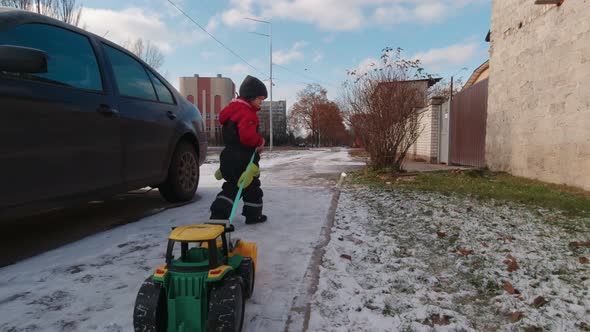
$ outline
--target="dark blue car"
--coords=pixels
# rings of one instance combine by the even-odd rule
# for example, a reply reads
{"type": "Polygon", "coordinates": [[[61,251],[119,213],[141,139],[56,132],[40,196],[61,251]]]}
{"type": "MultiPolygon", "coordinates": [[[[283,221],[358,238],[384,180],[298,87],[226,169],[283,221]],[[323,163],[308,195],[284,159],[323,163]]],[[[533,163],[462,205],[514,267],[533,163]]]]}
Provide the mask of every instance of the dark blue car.
{"type": "Polygon", "coordinates": [[[162,196],[173,203],[192,199],[199,183],[199,168],[206,158],[207,142],[200,113],[195,106],[186,100],[156,71],[127,50],[107,40],[81,29],[35,13],[0,7],[0,213],[11,210],[45,208],[110,195],[148,186],[159,188],[162,196]]]}

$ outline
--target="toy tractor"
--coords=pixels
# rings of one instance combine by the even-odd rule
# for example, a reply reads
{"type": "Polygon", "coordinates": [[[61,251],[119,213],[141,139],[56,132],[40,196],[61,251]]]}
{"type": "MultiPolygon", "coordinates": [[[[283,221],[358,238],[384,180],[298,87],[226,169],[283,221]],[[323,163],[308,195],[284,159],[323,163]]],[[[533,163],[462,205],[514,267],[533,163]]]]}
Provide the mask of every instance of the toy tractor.
{"type": "Polygon", "coordinates": [[[232,241],[229,234],[235,230],[232,224],[228,226],[224,223],[212,223],[183,226],[173,229],[169,237],[166,255],[166,264],[157,268],[154,274],[144,281],[140,289],[136,299],[133,317],[135,331],[169,332],[218,331],[241,331],[243,325],[245,300],[252,295],[254,285],[257,254],[257,244],[238,240],[232,241]]]}

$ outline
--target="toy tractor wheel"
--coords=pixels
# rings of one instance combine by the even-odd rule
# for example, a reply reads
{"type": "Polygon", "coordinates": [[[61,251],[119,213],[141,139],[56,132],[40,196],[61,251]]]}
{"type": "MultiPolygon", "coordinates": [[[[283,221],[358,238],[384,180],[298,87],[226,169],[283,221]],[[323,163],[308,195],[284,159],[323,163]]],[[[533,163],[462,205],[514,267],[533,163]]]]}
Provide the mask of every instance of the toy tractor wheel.
{"type": "Polygon", "coordinates": [[[255,277],[255,267],[253,262],[251,258],[244,258],[241,263],[237,270],[238,275],[242,278],[244,286],[244,296],[247,300],[251,297],[254,289],[255,277]]]}
{"type": "Polygon", "coordinates": [[[245,301],[243,292],[242,279],[238,276],[230,276],[216,285],[211,289],[209,301],[209,308],[207,320],[207,331],[212,332],[240,332],[242,328],[244,317],[245,301]]]}
{"type": "Polygon", "coordinates": [[[165,291],[161,283],[154,282],[150,276],[144,282],[140,288],[136,299],[133,317],[134,330],[137,332],[165,332],[167,328],[167,312],[165,291]]]}

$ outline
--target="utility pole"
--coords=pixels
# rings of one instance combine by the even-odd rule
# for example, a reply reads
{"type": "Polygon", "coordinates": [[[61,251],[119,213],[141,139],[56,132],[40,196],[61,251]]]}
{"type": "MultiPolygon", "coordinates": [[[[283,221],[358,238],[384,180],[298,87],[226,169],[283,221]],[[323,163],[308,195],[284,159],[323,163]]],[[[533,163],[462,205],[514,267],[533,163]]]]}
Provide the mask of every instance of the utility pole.
{"type": "Polygon", "coordinates": [[[318,107],[318,149],[321,145],[322,147],[322,126],[320,124],[320,110],[318,107]]]}
{"type": "Polygon", "coordinates": [[[453,99],[453,76],[451,76],[451,102],[453,99]]]}
{"type": "Polygon", "coordinates": [[[272,23],[268,21],[270,33],[269,41],[270,43],[270,65],[269,63],[270,69],[270,103],[269,107],[270,129],[270,140],[269,151],[272,151],[273,145],[273,115],[272,111],[273,103],[273,75],[272,52],[272,23]]]}
{"type": "Polygon", "coordinates": [[[269,132],[270,134],[269,151],[272,151],[273,147],[273,115],[272,111],[273,103],[273,73],[272,50],[272,21],[266,21],[257,19],[249,18],[245,18],[245,19],[261,23],[269,24],[269,34],[263,34],[255,32],[251,33],[264,36],[269,38],[270,60],[269,68],[270,74],[270,93],[269,116],[269,128],[270,126],[269,132]]]}

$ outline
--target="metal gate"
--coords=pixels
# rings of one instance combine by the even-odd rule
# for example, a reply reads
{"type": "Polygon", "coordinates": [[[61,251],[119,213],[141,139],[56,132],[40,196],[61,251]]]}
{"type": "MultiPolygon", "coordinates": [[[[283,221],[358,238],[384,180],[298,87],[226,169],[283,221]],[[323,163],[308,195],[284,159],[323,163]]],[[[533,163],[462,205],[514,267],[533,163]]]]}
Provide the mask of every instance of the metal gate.
{"type": "Polygon", "coordinates": [[[488,92],[488,79],[485,79],[454,96],[451,102],[450,127],[450,164],[471,166],[480,168],[485,167],[485,146],[488,92]]]}

